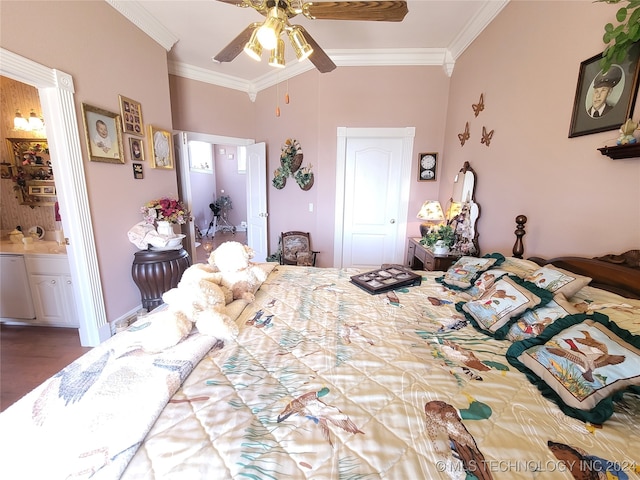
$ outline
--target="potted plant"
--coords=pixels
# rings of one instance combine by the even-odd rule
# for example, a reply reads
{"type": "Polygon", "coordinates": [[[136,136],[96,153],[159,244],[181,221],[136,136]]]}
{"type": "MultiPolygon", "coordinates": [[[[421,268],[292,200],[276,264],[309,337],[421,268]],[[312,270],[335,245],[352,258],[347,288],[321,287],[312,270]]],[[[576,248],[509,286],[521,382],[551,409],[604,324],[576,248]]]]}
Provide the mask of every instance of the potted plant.
{"type": "Polygon", "coordinates": [[[297,183],[303,191],[309,190],[313,186],[314,180],[314,175],[312,171],[312,166],[310,165],[301,168],[295,172],[294,177],[297,183]]]}
{"type": "Polygon", "coordinates": [[[453,228],[449,225],[440,225],[440,226],[431,230],[427,235],[422,238],[420,242],[433,250],[434,254],[439,255],[445,255],[449,253],[449,249],[455,244],[455,234],[453,228]]]}
{"type": "Polygon", "coordinates": [[[609,69],[612,63],[621,62],[625,59],[629,51],[640,39],[640,3],[634,0],[595,0],[602,3],[623,4],[616,13],[616,20],[619,24],[607,23],[605,26],[605,32],[603,36],[603,42],[608,45],[603,53],[603,58],[601,62],[601,66],[605,72],[609,69]]]}

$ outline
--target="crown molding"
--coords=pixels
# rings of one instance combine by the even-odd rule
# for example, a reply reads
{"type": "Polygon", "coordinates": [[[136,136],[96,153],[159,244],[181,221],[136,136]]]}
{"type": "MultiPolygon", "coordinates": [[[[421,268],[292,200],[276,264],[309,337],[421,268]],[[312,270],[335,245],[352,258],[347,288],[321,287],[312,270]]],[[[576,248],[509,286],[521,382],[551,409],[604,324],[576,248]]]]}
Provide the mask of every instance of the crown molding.
{"type": "Polygon", "coordinates": [[[508,4],[510,0],[494,0],[486,2],[478,14],[469,21],[465,27],[449,46],[450,51],[453,59],[457,59],[502,10],[508,4]]]}
{"type": "MultiPolygon", "coordinates": [[[[327,55],[332,59],[337,66],[413,66],[417,65],[436,66],[442,66],[449,77],[455,63],[450,52],[445,49],[425,49],[409,48],[406,49],[350,50],[326,50],[327,55]]],[[[291,63],[282,69],[275,69],[271,72],[251,80],[246,80],[183,63],[169,61],[169,73],[186,78],[246,92],[254,102],[258,92],[315,68],[311,62],[307,61],[291,63]]]]}
{"type": "Polygon", "coordinates": [[[128,0],[104,0],[110,5],[149,36],[155,41],[168,51],[170,51],[174,44],[180,39],[169,30],[146,10],[140,2],[128,0]]]}

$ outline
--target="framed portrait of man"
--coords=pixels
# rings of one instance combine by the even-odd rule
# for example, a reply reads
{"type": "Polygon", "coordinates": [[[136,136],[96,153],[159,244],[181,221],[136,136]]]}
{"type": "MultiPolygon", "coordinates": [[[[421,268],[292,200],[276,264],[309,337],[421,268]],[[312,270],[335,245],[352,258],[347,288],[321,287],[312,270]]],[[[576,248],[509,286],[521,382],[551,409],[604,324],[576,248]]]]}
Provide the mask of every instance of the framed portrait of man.
{"type": "Polygon", "coordinates": [[[605,72],[600,65],[602,54],[596,55],[582,62],[580,66],[578,79],[569,134],[569,138],[606,131],[619,129],[622,124],[629,118],[634,107],[638,88],[638,49],[632,49],[627,57],[623,62],[615,63],[605,72]]]}

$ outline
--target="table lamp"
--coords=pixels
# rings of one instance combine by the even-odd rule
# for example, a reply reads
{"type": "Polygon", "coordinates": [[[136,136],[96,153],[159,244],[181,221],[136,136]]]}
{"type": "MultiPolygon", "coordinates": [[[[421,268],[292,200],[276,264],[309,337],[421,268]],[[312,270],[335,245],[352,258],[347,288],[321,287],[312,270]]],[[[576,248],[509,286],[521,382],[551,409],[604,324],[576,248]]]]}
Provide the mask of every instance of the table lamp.
{"type": "Polygon", "coordinates": [[[440,224],[445,220],[442,208],[439,201],[426,200],[423,204],[417,216],[420,219],[425,221],[420,226],[420,232],[422,237],[426,236],[431,228],[436,225],[440,224]]]}

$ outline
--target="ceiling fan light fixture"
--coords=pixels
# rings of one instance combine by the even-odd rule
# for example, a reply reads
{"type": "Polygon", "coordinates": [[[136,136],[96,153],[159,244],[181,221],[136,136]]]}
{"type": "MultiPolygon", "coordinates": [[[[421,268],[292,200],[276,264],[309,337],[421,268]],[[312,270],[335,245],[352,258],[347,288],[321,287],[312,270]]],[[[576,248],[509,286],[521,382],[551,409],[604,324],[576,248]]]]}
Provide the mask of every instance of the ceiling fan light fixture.
{"type": "Polygon", "coordinates": [[[283,29],[286,18],[284,11],[277,7],[273,7],[269,12],[265,21],[262,26],[257,29],[257,36],[258,40],[264,49],[271,50],[276,48],[280,35],[283,29]]]}
{"type": "Polygon", "coordinates": [[[309,44],[305,38],[301,29],[297,26],[293,26],[288,32],[289,38],[297,57],[299,61],[302,61],[309,57],[313,52],[313,48],[309,44]]]}
{"type": "Polygon", "coordinates": [[[252,34],[249,41],[244,48],[244,52],[253,59],[259,62],[261,62],[262,46],[258,40],[257,35],[257,29],[255,29],[252,34]]]}
{"type": "Polygon", "coordinates": [[[272,49],[269,61],[269,65],[274,67],[283,68],[285,67],[285,61],[284,57],[285,45],[283,40],[279,38],[275,48],[272,49]]]}

